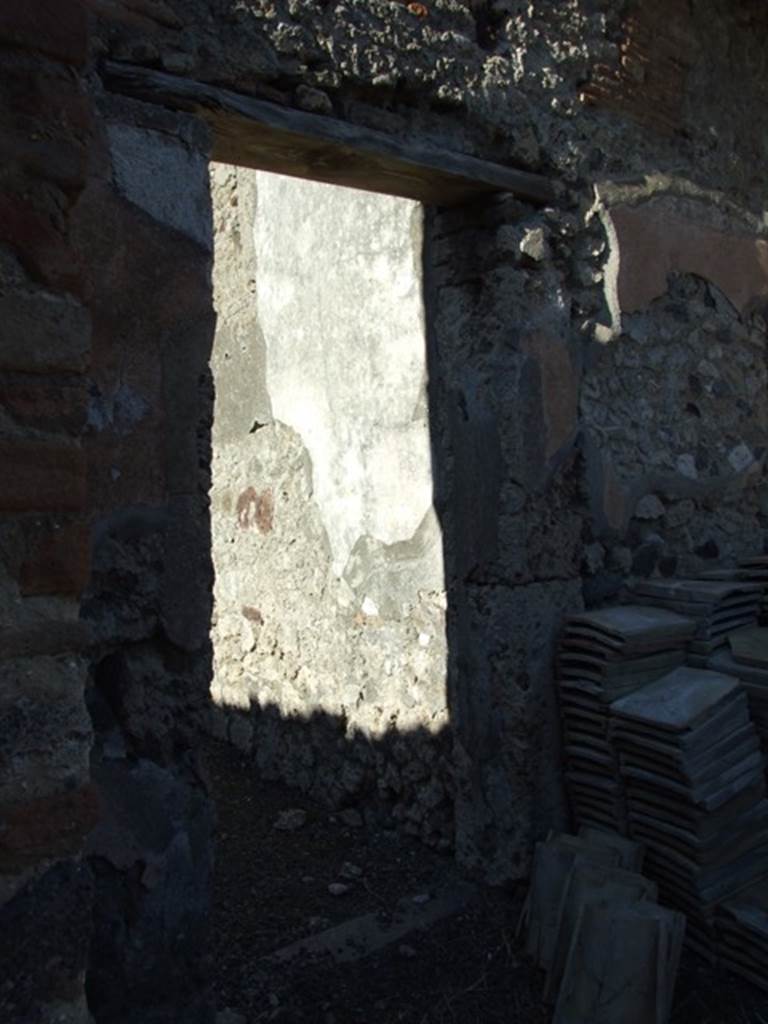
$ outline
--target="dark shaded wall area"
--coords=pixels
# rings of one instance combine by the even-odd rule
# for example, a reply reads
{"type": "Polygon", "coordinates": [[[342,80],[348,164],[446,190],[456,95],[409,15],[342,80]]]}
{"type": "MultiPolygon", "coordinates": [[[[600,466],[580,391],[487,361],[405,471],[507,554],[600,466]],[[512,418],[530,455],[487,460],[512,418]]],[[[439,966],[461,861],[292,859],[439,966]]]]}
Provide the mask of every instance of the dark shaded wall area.
{"type": "Polygon", "coordinates": [[[461,863],[497,879],[524,875],[533,838],[562,817],[551,668],[552,644],[564,612],[611,598],[627,578],[708,568],[764,549],[766,525],[765,298],[768,288],[761,177],[766,137],[765,11],[749,2],[511,4],[476,15],[455,0],[439,0],[421,20],[398,4],[243,4],[222,0],[92,1],[28,4],[9,0],[0,12],[3,165],[0,177],[0,867],[0,961],[11,966],[0,994],[0,1017],[15,1022],[112,1022],[209,1021],[204,943],[212,813],[196,756],[210,688],[210,529],[208,505],[212,387],[208,369],[213,332],[207,130],[192,116],[110,95],[100,75],[104,57],[220,85],[476,156],[545,173],[562,185],[552,209],[532,209],[508,197],[426,214],[425,274],[433,461],[448,580],[450,732],[440,752],[451,761],[454,842],[461,863]]]}

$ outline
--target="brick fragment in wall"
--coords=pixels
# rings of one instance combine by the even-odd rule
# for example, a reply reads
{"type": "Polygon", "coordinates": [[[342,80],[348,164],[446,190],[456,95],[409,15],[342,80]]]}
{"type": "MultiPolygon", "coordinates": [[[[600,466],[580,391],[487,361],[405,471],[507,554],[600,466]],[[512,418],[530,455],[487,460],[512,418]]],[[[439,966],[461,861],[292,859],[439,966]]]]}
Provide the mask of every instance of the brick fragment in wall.
{"type": "Polygon", "coordinates": [[[65,63],[81,66],[86,60],[88,48],[88,30],[85,6],[80,0],[35,0],[34,4],[26,0],[3,0],[0,10],[0,39],[13,45],[44,53],[65,63]]]}
{"type": "Polygon", "coordinates": [[[19,581],[20,590],[23,595],[80,594],[88,582],[90,569],[89,534],[88,526],[82,522],[55,522],[37,521],[26,529],[26,555],[21,566],[19,581]]]}
{"type": "Polygon", "coordinates": [[[43,860],[51,860],[79,854],[83,848],[85,839],[99,820],[99,797],[95,786],[87,785],[78,789],[33,799],[0,805],[0,872],[16,872],[43,860]]]}
{"type": "Polygon", "coordinates": [[[86,502],[86,462],[84,452],[78,444],[57,439],[40,440],[9,440],[0,442],[0,512],[82,512],[86,502]]]}
{"type": "Polygon", "coordinates": [[[45,377],[20,373],[0,374],[0,409],[19,427],[78,436],[86,425],[88,397],[86,380],[82,377],[45,377]]]}
{"type": "Polygon", "coordinates": [[[578,406],[578,391],[580,374],[566,343],[556,336],[552,337],[543,332],[532,332],[523,336],[521,345],[534,361],[541,380],[541,386],[543,423],[546,435],[545,457],[550,458],[568,441],[574,436],[577,428],[578,406]]]}
{"type": "Polygon", "coordinates": [[[36,208],[31,198],[7,194],[0,196],[0,242],[7,244],[15,251],[25,268],[33,277],[57,290],[66,291],[76,295],[82,290],[82,279],[79,263],[79,258],[65,238],[61,227],[57,227],[50,213],[36,208]]]}
{"type": "Polygon", "coordinates": [[[681,128],[688,72],[694,57],[695,47],[688,4],[683,0],[647,0],[642,4],[633,4],[634,10],[624,19],[619,61],[615,65],[601,64],[593,66],[589,81],[582,89],[581,98],[584,103],[607,108],[630,117],[663,134],[670,134],[681,128]]]}

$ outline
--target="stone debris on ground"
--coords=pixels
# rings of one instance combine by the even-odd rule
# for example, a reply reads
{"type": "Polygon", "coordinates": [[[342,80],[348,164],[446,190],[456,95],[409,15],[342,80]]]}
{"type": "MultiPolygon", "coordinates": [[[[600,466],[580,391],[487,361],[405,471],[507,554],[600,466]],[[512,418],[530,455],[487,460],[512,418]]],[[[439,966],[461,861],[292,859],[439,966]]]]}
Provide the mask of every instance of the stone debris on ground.
{"type": "Polygon", "coordinates": [[[339,873],[340,877],[349,880],[360,879],[363,875],[363,869],[357,865],[349,861],[345,861],[340,868],[339,873]]]}
{"type": "MultiPolygon", "coordinates": [[[[744,560],[738,568],[710,571],[705,579],[652,579],[634,584],[625,594],[626,600],[645,602],[587,612],[568,619],[561,639],[558,661],[559,691],[565,741],[565,781],[581,840],[605,830],[641,843],[646,851],[643,872],[657,884],[661,903],[686,915],[685,944],[712,964],[719,962],[768,990],[765,966],[768,895],[768,813],[765,752],[768,747],[768,628],[758,626],[768,584],[768,556],[744,560]],[[653,615],[669,615],[678,621],[677,632],[653,621],[653,615]],[[644,657],[650,672],[637,671],[644,657]]],[[[529,950],[539,963],[547,950],[547,940],[529,932],[529,950]]],[[[569,859],[555,846],[545,855],[537,847],[537,861],[544,865],[569,859]]],[[[540,868],[534,867],[529,903],[535,904],[540,868]]],[[[586,970],[586,956],[601,957],[600,951],[585,951],[578,962],[586,970]]],[[[568,997],[571,1011],[581,1000],[573,993],[568,997]]],[[[617,936],[626,924],[618,923],[610,929],[617,936]]],[[[594,863],[595,853],[578,855],[594,863]]],[[[565,1015],[558,1022],[583,1018],[565,1015]]]]}
{"type": "Polygon", "coordinates": [[[364,823],[363,817],[360,812],[353,808],[349,808],[341,811],[336,816],[341,823],[351,828],[362,828],[364,823]]]}
{"type": "Polygon", "coordinates": [[[293,808],[280,812],[272,827],[279,831],[296,831],[302,828],[306,822],[307,814],[303,809],[297,808],[293,808]]]}
{"type": "Polygon", "coordinates": [[[546,975],[545,995],[555,1003],[554,1024],[637,1024],[664,1024],[669,1019],[685,924],[683,915],[656,905],[656,883],[621,865],[642,863],[642,848],[635,842],[587,828],[579,836],[551,835],[546,842],[537,844],[531,886],[520,924],[527,929],[526,950],[546,975]]]}
{"type": "Polygon", "coordinates": [[[216,1024],[247,1024],[247,1018],[241,1014],[229,1008],[225,1008],[216,1014],[216,1024]]]}

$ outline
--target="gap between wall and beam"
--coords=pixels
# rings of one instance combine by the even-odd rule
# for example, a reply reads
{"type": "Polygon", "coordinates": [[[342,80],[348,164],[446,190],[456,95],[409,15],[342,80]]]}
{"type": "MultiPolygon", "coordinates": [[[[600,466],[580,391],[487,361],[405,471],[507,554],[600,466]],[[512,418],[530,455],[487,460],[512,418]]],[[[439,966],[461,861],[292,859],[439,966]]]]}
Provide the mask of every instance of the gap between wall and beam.
{"type": "Polygon", "coordinates": [[[207,122],[213,134],[213,160],[292,176],[407,198],[438,206],[453,206],[502,192],[536,204],[552,203],[556,198],[555,186],[546,177],[424,144],[396,139],[385,133],[243,95],[174,75],[107,60],[102,68],[106,86],[113,92],[195,114],[207,122]]]}

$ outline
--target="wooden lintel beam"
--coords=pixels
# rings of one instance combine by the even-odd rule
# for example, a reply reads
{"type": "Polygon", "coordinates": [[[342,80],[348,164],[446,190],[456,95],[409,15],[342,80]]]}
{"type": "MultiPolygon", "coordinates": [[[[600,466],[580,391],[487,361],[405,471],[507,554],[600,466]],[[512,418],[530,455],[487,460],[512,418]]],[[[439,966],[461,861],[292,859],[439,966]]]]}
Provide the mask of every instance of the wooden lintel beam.
{"type": "Polygon", "coordinates": [[[107,60],[103,70],[106,84],[111,91],[201,116],[213,130],[213,160],[340,185],[404,197],[439,206],[459,205],[489,194],[504,192],[536,204],[549,204],[557,198],[552,182],[542,176],[415,142],[401,140],[378,131],[349,124],[338,119],[294,109],[169,74],[107,60]]]}

